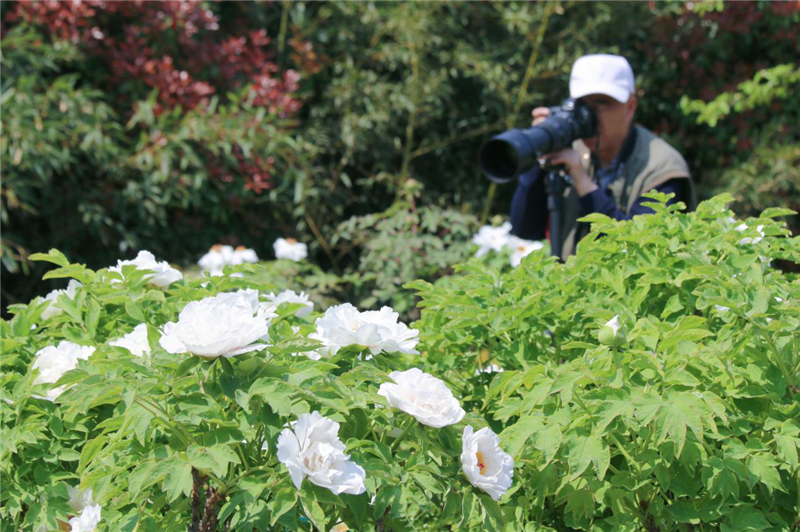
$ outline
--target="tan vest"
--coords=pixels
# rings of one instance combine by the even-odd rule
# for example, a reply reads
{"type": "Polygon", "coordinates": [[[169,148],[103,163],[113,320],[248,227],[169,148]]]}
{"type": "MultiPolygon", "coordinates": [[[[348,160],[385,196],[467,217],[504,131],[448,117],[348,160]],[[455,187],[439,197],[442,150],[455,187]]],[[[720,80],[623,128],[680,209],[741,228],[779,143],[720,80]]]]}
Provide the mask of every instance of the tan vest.
{"type": "MultiPolygon", "coordinates": [[[[638,198],[644,193],[649,191],[671,179],[679,178],[688,179],[690,195],[687,208],[693,211],[697,204],[695,188],[686,162],[677,150],[645,128],[637,125],[634,146],[621,175],[608,185],[617,206],[627,214],[638,198]]],[[[580,208],[578,195],[574,187],[568,187],[565,192],[564,210],[562,226],[563,244],[560,256],[564,261],[575,252],[577,244],[589,231],[589,223],[578,222],[580,208]]],[[[583,142],[579,140],[573,143],[573,148],[578,152],[589,175],[594,179],[594,168],[592,164],[589,150],[583,142]]]]}

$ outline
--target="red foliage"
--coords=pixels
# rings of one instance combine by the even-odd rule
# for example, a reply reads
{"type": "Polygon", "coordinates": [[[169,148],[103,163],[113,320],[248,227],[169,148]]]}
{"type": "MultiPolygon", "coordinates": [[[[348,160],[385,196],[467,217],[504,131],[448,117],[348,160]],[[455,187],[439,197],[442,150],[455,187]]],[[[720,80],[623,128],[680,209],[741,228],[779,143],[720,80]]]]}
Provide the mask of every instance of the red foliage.
{"type": "MultiPolygon", "coordinates": [[[[243,16],[234,26],[241,32],[233,35],[220,33],[218,16],[201,1],[151,1],[135,0],[122,2],[97,0],[41,1],[18,1],[8,12],[4,23],[22,21],[41,26],[55,39],[68,40],[80,46],[90,59],[98,61],[104,66],[97,69],[100,84],[105,84],[123,113],[131,113],[135,104],[156,88],[158,96],[153,110],[157,115],[179,106],[184,109],[203,108],[212,96],[249,85],[250,102],[282,117],[291,116],[301,108],[301,102],[294,96],[298,90],[299,73],[291,68],[282,72],[275,61],[270,38],[264,29],[248,29],[248,20],[243,16]]],[[[245,189],[258,194],[270,188],[275,158],[253,154],[246,158],[236,147],[233,173],[209,153],[205,159],[211,177],[225,183],[234,182],[234,173],[243,176],[245,189]]],[[[317,57],[310,43],[291,38],[288,43],[291,50],[290,59],[306,71],[313,72],[318,68],[317,57]]],[[[153,150],[167,140],[155,134],[153,150]]]]}
{"type": "MultiPolygon", "coordinates": [[[[42,1],[25,0],[16,3],[6,17],[6,23],[21,20],[43,26],[54,38],[65,39],[80,45],[89,54],[107,64],[108,84],[126,88],[132,80],[147,91],[155,88],[158,92],[156,114],[180,105],[187,110],[205,104],[211,95],[251,84],[254,105],[267,107],[270,111],[285,117],[294,113],[302,106],[295,96],[299,74],[291,69],[281,73],[268,46],[271,41],[264,30],[244,31],[241,35],[227,36],[220,35],[218,17],[197,0],[160,2],[138,0],[119,2],[98,0],[42,1]]],[[[147,94],[140,90],[132,96],[120,94],[120,103],[130,108],[131,100],[147,94]]],[[[309,45],[304,43],[306,55],[313,61],[315,57],[309,45]]],[[[296,51],[300,45],[291,44],[296,51]]]]}
{"type": "MultiPolygon", "coordinates": [[[[657,79],[658,85],[646,88],[657,92],[660,99],[677,102],[683,95],[709,101],[724,91],[735,91],[741,82],[751,79],[759,70],[792,61],[796,53],[799,28],[789,20],[800,10],[800,1],[766,3],[750,2],[728,2],[721,12],[712,11],[702,15],[692,12],[687,4],[679,15],[667,14],[658,19],[651,29],[649,39],[641,42],[637,49],[641,61],[660,66],[663,75],[657,79]]],[[[761,122],[755,112],[744,112],[733,117],[715,131],[717,135],[730,141],[718,144],[732,146],[740,152],[751,149],[753,144],[750,137],[761,122]]],[[[706,129],[687,131],[681,124],[682,116],[672,117],[662,114],[658,123],[649,124],[655,129],[672,134],[681,146],[689,149],[696,148],[695,156],[703,156],[710,137],[706,129]]],[[[720,159],[712,164],[724,164],[720,159]]]]}

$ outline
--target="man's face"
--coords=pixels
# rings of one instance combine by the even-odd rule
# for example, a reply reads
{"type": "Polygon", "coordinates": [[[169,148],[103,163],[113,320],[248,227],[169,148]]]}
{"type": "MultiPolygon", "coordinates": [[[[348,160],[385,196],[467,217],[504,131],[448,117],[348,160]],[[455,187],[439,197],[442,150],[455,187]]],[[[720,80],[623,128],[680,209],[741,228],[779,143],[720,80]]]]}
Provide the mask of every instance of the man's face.
{"type": "MultiPolygon", "coordinates": [[[[587,105],[596,115],[598,122],[598,131],[600,139],[600,150],[605,151],[609,149],[619,151],[626,137],[632,122],[637,103],[635,95],[632,95],[626,103],[622,103],[607,95],[601,94],[591,94],[579,99],[587,105]]],[[[597,136],[587,139],[582,139],[588,148],[592,151],[597,151],[597,136]]]]}

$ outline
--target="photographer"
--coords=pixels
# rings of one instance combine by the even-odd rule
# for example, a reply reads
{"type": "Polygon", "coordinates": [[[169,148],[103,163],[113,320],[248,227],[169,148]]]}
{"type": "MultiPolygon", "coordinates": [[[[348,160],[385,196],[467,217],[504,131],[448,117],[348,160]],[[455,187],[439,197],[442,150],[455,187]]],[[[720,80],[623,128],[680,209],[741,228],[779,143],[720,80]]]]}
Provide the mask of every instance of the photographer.
{"type": "MultiPolygon", "coordinates": [[[[574,63],[570,78],[570,96],[585,103],[597,117],[597,135],[574,142],[572,147],[543,156],[552,165],[563,165],[571,177],[573,186],[566,189],[561,233],[563,245],[559,255],[564,260],[574,252],[578,241],[589,232],[588,224],[576,221],[583,216],[596,212],[620,220],[630,219],[635,215],[653,213],[651,209],[641,204],[647,200],[640,195],[651,190],[676,194],[668,203],[682,201],[692,210],[696,203],[694,188],[686,162],[676,150],[645,128],[632,125],[637,104],[633,72],[627,60],[619,56],[598,54],[581,57],[574,63]]],[[[512,232],[521,238],[539,240],[544,239],[548,221],[548,209],[542,169],[537,163],[530,171],[520,175],[511,208],[512,232]]],[[[548,108],[540,107],[533,110],[533,126],[546,120],[550,113],[548,108]]]]}

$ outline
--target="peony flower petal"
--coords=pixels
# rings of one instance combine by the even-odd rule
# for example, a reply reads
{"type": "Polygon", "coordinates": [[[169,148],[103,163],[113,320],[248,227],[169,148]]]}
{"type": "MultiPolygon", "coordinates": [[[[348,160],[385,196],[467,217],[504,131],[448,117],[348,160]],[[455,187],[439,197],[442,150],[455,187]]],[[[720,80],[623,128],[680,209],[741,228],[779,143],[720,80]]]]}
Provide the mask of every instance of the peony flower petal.
{"type": "Polygon", "coordinates": [[[495,501],[499,500],[511,486],[513,481],[514,465],[513,458],[502,450],[499,446],[499,437],[487,427],[482,429],[475,433],[471,426],[465,426],[462,437],[462,452],[461,456],[462,470],[470,483],[474,486],[489,494],[495,501]]]}
{"type": "Polygon", "coordinates": [[[433,427],[438,428],[457,423],[465,416],[465,412],[443,381],[416,368],[401,372],[391,372],[390,377],[397,383],[384,383],[379,387],[378,394],[386,398],[390,405],[409,414],[422,424],[433,427]]]}

